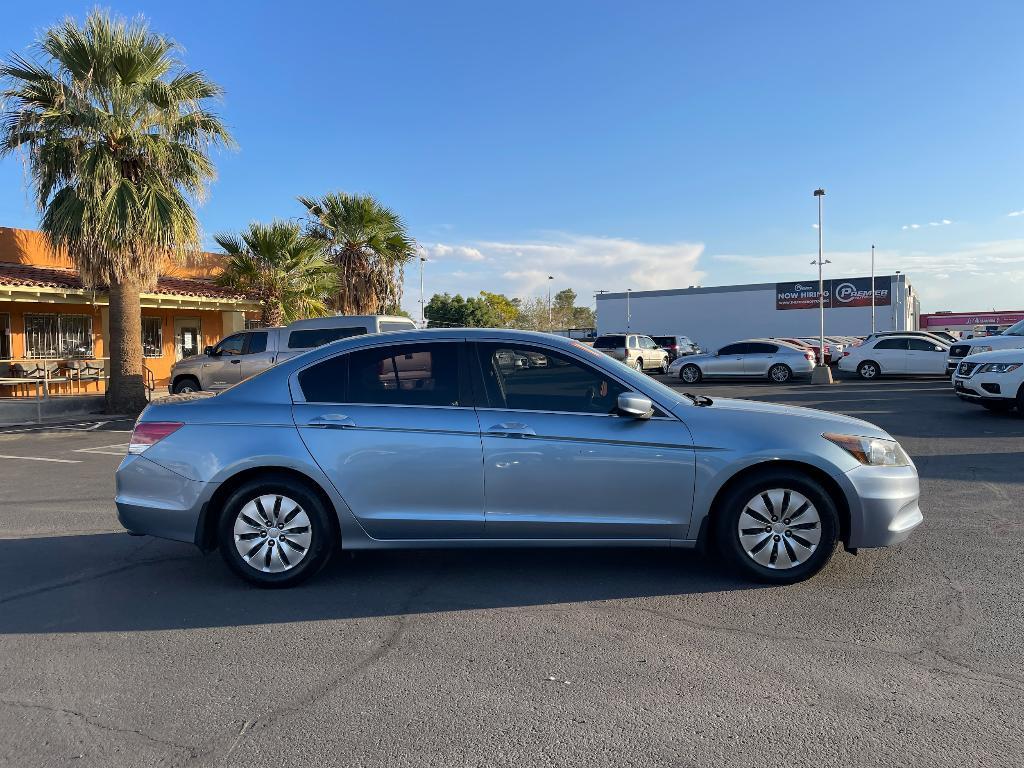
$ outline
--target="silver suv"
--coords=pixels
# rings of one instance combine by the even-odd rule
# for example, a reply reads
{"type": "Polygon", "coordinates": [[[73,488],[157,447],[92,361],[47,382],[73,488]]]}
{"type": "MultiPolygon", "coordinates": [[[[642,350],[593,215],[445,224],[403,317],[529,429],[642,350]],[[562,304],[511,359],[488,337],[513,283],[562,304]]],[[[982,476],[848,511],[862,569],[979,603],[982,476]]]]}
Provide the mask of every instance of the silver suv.
{"type": "Polygon", "coordinates": [[[416,327],[412,320],[399,316],[334,316],[297,321],[287,326],[249,330],[228,336],[215,345],[206,347],[203,353],[182,359],[172,367],[169,389],[172,394],[179,394],[206,390],[219,391],[255,375],[278,363],[316,347],[349,337],[371,333],[412,330],[416,327]]]}
{"type": "Polygon", "coordinates": [[[603,334],[598,336],[594,343],[594,349],[602,352],[628,365],[636,370],[645,371],[655,371],[663,374],[668,371],[669,359],[669,354],[655,343],[651,337],[638,334],[622,333],[624,334],[603,334]]]}

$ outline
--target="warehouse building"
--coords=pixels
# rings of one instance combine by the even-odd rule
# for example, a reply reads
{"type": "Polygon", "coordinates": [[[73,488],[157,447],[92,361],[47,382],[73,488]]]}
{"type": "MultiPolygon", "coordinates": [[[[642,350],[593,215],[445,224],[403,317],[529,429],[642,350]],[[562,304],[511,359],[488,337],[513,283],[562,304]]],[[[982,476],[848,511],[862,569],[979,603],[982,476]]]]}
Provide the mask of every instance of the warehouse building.
{"type": "MultiPolygon", "coordinates": [[[[761,337],[816,336],[819,331],[819,309],[818,282],[806,281],[611,293],[597,295],[597,328],[599,333],[631,331],[653,335],[687,335],[704,349],[713,350],[738,339],[761,337]]],[[[872,277],[830,279],[824,282],[825,335],[865,335],[871,332],[872,277]]],[[[875,328],[879,331],[917,329],[921,303],[905,274],[874,277],[875,328]]]]}

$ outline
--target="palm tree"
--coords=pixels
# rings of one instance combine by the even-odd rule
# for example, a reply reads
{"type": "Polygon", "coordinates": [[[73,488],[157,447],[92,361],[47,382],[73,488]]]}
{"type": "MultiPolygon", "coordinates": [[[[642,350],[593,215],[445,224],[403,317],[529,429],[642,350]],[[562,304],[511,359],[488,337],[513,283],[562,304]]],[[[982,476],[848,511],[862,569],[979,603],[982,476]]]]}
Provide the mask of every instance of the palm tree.
{"type": "Polygon", "coordinates": [[[332,193],[319,198],[298,197],[311,216],[306,226],[309,236],[324,243],[330,260],[337,266],[339,283],[333,307],[342,314],[379,314],[400,305],[405,264],[415,255],[415,243],[408,235],[399,216],[369,196],[332,193]]]}
{"type": "Polygon", "coordinates": [[[303,235],[300,224],[275,220],[272,224],[251,223],[247,231],[239,235],[222,234],[215,236],[215,240],[228,256],[223,273],[217,277],[220,284],[241,291],[260,302],[260,322],[266,326],[276,326],[306,317],[321,317],[329,313],[329,305],[337,289],[336,270],[324,257],[321,243],[303,235]]]}
{"type": "Polygon", "coordinates": [[[170,258],[181,258],[199,247],[199,225],[192,207],[216,173],[209,152],[213,145],[232,145],[231,137],[220,119],[204,106],[223,92],[201,72],[184,70],[176,42],[150,31],[144,19],[126,20],[95,9],[81,26],[71,17],[48,30],[35,44],[35,57],[28,58],[15,54],[0,64],[1,97],[10,105],[0,126],[0,156],[22,149],[36,202],[42,214],[41,228],[54,248],[68,252],[87,285],[109,288],[110,379],[107,394],[107,412],[134,413],[146,405],[142,359],[140,293],[154,285],[161,263],[170,258]]]}

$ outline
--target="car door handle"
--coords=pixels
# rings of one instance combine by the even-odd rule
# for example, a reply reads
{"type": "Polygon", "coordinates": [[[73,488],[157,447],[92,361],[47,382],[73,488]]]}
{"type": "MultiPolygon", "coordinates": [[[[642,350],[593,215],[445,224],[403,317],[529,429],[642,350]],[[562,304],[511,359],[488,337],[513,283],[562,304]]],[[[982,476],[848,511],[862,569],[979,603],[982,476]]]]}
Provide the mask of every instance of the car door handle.
{"type": "Polygon", "coordinates": [[[510,437],[532,437],[537,435],[534,429],[523,423],[510,422],[492,425],[486,432],[491,435],[510,437]]]}
{"type": "Polygon", "coordinates": [[[232,359],[230,362],[233,364],[240,364],[241,361],[237,359],[232,359]]]}
{"type": "Polygon", "coordinates": [[[356,426],[355,422],[349,417],[343,414],[325,414],[316,417],[307,422],[306,426],[310,427],[326,429],[339,429],[352,428],[356,426]]]}

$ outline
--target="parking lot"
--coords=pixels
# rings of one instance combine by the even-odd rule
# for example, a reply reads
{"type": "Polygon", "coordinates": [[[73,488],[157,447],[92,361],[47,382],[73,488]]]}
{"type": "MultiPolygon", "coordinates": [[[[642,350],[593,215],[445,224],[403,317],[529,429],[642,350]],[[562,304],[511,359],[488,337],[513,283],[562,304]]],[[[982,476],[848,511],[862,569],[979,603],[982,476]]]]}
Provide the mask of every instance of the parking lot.
{"type": "Polygon", "coordinates": [[[715,397],[743,397],[838,411],[880,424],[900,440],[920,469],[925,524],[901,547],[838,555],[822,573],[806,583],[774,589],[740,582],[697,553],[653,550],[380,552],[336,557],[320,576],[298,589],[273,592],[251,589],[229,573],[218,558],[182,544],[127,536],[119,527],[112,502],[114,470],[125,450],[130,422],[85,420],[61,426],[0,429],[0,555],[0,765],[173,766],[346,765],[360,766],[882,766],[1019,766],[1024,745],[1024,603],[1020,596],[1024,556],[1024,419],[962,404],[943,380],[887,380],[830,385],[706,384],[686,388],[715,397]]]}

